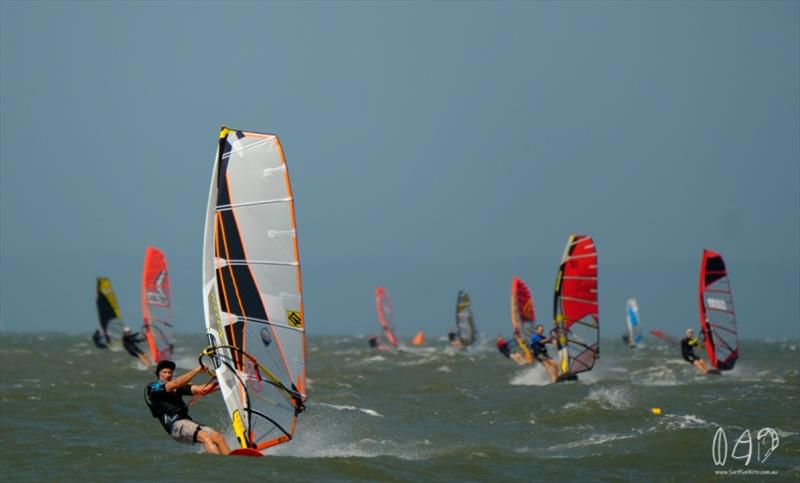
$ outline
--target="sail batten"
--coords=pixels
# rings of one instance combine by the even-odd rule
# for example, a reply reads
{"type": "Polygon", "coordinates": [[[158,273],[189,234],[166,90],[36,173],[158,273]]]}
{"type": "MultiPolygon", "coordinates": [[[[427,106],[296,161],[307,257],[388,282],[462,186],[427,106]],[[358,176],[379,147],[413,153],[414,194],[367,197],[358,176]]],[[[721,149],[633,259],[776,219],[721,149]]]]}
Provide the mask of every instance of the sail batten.
{"type": "Polygon", "coordinates": [[[220,266],[229,265],[234,266],[267,265],[282,266],[295,267],[299,267],[299,263],[295,262],[272,261],[258,260],[222,260],[218,262],[220,266]]]}
{"type": "Polygon", "coordinates": [[[203,286],[206,329],[213,354],[214,367],[238,443],[243,448],[265,449],[290,440],[296,427],[298,414],[304,409],[306,381],[306,352],[301,279],[293,198],[284,154],[278,136],[223,128],[220,134],[208,202],[203,258],[203,286]]]}
{"type": "Polygon", "coordinates": [[[293,201],[293,198],[289,197],[284,198],[274,199],[232,204],[222,205],[217,208],[218,211],[229,211],[236,208],[264,205],[274,204],[281,203],[285,203],[293,201]]]}

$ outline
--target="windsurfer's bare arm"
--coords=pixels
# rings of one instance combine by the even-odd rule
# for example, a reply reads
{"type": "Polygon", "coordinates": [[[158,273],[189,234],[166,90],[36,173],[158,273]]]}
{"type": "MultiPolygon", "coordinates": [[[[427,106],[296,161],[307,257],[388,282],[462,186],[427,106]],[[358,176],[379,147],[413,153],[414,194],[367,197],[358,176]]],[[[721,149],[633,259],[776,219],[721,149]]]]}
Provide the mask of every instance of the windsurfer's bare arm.
{"type": "Polygon", "coordinates": [[[219,384],[215,382],[210,382],[200,385],[191,385],[192,394],[195,395],[200,394],[205,395],[210,393],[219,389],[219,384]]]}
{"type": "Polygon", "coordinates": [[[166,383],[165,388],[166,392],[173,392],[178,389],[190,383],[192,379],[201,373],[206,371],[206,368],[203,366],[199,366],[173,380],[166,383]]]}

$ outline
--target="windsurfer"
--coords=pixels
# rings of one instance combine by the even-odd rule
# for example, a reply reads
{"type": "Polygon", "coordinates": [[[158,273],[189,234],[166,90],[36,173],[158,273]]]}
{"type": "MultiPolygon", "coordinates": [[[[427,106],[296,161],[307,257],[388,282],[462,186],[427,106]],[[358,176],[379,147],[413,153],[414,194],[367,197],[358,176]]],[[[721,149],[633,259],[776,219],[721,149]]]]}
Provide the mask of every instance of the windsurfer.
{"type": "Polygon", "coordinates": [[[625,333],[622,335],[622,339],[626,345],[631,345],[630,337],[628,333],[625,333]]]}
{"type": "Polygon", "coordinates": [[[379,336],[373,335],[372,335],[368,338],[368,342],[371,348],[377,350],[384,350],[385,346],[381,343],[379,336]]]}
{"type": "Polygon", "coordinates": [[[196,385],[190,384],[192,379],[202,373],[207,371],[206,367],[200,366],[180,376],[173,380],[175,363],[169,360],[163,360],[158,363],[155,373],[158,379],[147,386],[145,392],[145,400],[153,416],[157,418],[169,435],[177,441],[189,444],[202,443],[207,453],[226,455],[231,452],[223,436],[213,429],[193,421],[188,414],[188,407],[183,401],[182,397],[192,395],[205,395],[218,389],[218,384],[209,382],[203,385],[196,385]]]}
{"type": "Polygon", "coordinates": [[[460,339],[458,338],[456,333],[451,331],[448,335],[450,346],[456,349],[464,349],[464,346],[460,339]]]}
{"type": "Polygon", "coordinates": [[[502,335],[498,335],[496,345],[499,352],[507,358],[510,358],[511,354],[510,347],[510,342],[505,340],[502,335]]]}
{"type": "Polygon", "coordinates": [[[122,342],[123,346],[131,356],[138,357],[141,362],[146,366],[150,366],[150,362],[146,354],[139,348],[137,344],[146,340],[138,338],[139,332],[133,333],[129,327],[125,327],[123,331],[122,342]]]}
{"type": "Polygon", "coordinates": [[[537,325],[535,334],[531,337],[530,348],[532,350],[534,358],[543,365],[551,378],[552,382],[555,382],[557,378],[558,367],[555,361],[552,360],[548,354],[545,344],[554,342],[552,338],[543,335],[544,333],[544,328],[541,324],[537,325]]]}
{"type": "Polygon", "coordinates": [[[681,341],[681,349],[682,355],[685,360],[693,365],[703,374],[707,374],[709,370],[704,360],[694,354],[694,347],[699,346],[699,338],[694,338],[693,329],[689,328],[686,332],[686,336],[681,341]]]}
{"type": "Polygon", "coordinates": [[[110,338],[107,333],[103,330],[97,329],[94,333],[92,337],[93,341],[97,348],[104,349],[108,349],[110,344],[110,338]]]}
{"type": "Polygon", "coordinates": [[[507,341],[500,335],[498,335],[497,341],[496,345],[499,352],[507,358],[510,358],[516,362],[520,366],[528,364],[523,355],[517,352],[511,352],[511,344],[518,344],[514,339],[507,341]]]}

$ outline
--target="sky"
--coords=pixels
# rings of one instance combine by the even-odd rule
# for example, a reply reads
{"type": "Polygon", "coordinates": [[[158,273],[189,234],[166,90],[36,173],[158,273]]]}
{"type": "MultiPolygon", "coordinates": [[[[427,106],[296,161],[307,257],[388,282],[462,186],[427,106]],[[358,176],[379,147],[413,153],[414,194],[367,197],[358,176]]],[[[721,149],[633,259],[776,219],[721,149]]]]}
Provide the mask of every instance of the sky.
{"type": "Polygon", "coordinates": [[[380,284],[393,294],[398,332],[408,337],[420,328],[434,338],[452,328],[458,290],[471,293],[478,327],[487,336],[510,332],[508,300],[512,275],[525,279],[531,288],[540,322],[551,318],[554,277],[569,233],[590,234],[598,246],[601,334],[615,338],[623,331],[625,299],[638,298],[644,327],[677,335],[698,324],[697,283],[702,249],[711,248],[726,257],[743,338],[800,338],[800,2],[792,2],[160,2],[0,2],[0,330],[94,331],[96,275],[111,277],[127,324],[140,327],[140,282],[145,246],[156,245],[166,252],[174,294],[174,323],[179,332],[204,333],[201,291],[202,236],[211,171],[219,126],[278,134],[285,150],[295,196],[306,325],[309,334],[368,334],[378,330],[373,291],[380,284]]]}

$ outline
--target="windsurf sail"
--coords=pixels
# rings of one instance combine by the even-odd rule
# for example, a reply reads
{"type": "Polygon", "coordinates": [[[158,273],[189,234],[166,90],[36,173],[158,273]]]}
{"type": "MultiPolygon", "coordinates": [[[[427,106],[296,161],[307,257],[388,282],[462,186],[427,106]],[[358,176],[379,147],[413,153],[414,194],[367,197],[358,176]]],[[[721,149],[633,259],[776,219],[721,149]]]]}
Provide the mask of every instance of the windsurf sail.
{"type": "Polygon", "coordinates": [[[160,249],[148,246],[146,250],[143,270],[142,287],[142,308],[144,323],[143,330],[150,353],[150,360],[155,364],[162,360],[170,359],[174,348],[174,330],[171,322],[172,314],[171,292],[166,257],[160,249]]]}
{"type": "Polygon", "coordinates": [[[739,355],[739,344],[735,310],[733,302],[732,290],[725,263],[721,255],[710,250],[704,250],[701,264],[699,288],[699,303],[700,323],[708,355],[712,366],[721,370],[732,370],[739,355]]]}
{"type": "Polygon", "coordinates": [[[414,337],[412,339],[411,344],[414,346],[420,346],[424,345],[425,340],[425,336],[423,331],[418,331],[414,337]]]}
{"type": "Polygon", "coordinates": [[[96,298],[96,302],[100,327],[103,332],[107,334],[106,341],[110,346],[120,346],[123,328],[123,324],[121,314],[111,282],[107,277],[97,277],[96,298]]]}
{"type": "Polygon", "coordinates": [[[384,332],[385,339],[393,348],[397,348],[397,340],[395,331],[393,309],[391,298],[387,290],[382,287],[377,287],[375,292],[376,308],[379,320],[384,332]]]}
{"type": "Polygon", "coordinates": [[[526,360],[530,363],[534,361],[532,353],[528,346],[529,341],[534,332],[535,312],[534,305],[531,293],[525,282],[516,277],[512,277],[512,282],[510,302],[511,317],[514,336],[517,342],[517,347],[522,353],[526,360]]]}
{"type": "Polygon", "coordinates": [[[210,345],[206,352],[211,358],[239,447],[263,450],[290,440],[295,432],[298,415],[303,411],[307,388],[305,326],[293,195],[283,149],[277,135],[233,130],[223,127],[220,132],[211,182],[206,218],[203,257],[203,295],[207,335],[210,345]]]}
{"type": "Polygon", "coordinates": [[[597,261],[596,247],[591,237],[573,234],[569,237],[556,278],[553,308],[556,340],[559,351],[559,367],[562,376],[568,376],[591,370],[599,356],[599,331],[597,261]]]}
{"type": "Polygon", "coordinates": [[[464,347],[468,346],[474,343],[476,338],[473,314],[471,308],[471,301],[467,292],[463,291],[459,291],[457,299],[456,310],[456,335],[464,347]]]}
{"type": "Polygon", "coordinates": [[[639,310],[637,301],[634,299],[628,299],[626,303],[626,320],[628,328],[628,346],[635,347],[641,343],[642,337],[639,325],[639,310]]]}

